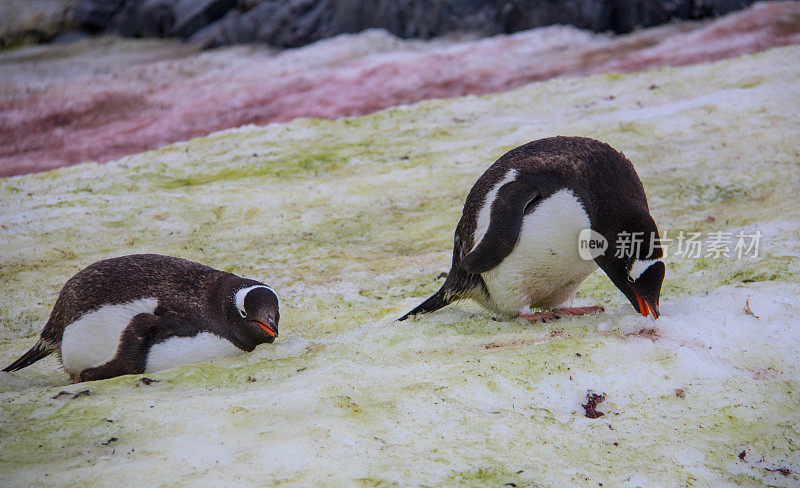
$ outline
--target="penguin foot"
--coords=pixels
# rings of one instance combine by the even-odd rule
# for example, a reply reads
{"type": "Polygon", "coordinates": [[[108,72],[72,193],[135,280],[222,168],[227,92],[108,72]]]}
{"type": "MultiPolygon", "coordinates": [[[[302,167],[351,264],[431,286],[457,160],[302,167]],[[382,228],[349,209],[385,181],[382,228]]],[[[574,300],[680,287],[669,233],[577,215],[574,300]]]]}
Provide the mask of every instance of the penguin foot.
{"type": "Polygon", "coordinates": [[[559,315],[578,316],[589,314],[597,312],[603,312],[604,308],[600,306],[591,306],[587,307],[575,307],[561,308],[553,309],[553,312],[559,315]]]}
{"type": "Polygon", "coordinates": [[[526,314],[520,313],[519,317],[527,320],[532,323],[544,323],[550,320],[555,320],[561,318],[556,313],[550,312],[549,313],[537,314],[526,314]]]}

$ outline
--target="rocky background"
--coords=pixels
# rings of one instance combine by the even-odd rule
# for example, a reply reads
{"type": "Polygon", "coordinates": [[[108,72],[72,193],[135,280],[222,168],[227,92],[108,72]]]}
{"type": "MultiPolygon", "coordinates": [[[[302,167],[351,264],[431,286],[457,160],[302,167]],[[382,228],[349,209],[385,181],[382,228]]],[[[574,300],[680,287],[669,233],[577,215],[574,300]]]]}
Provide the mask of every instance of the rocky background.
{"type": "Polygon", "coordinates": [[[484,36],[515,32],[552,24],[564,24],[597,31],[629,32],[635,28],[657,25],[673,19],[696,19],[725,13],[747,6],[751,0],[680,0],[674,1],[652,0],[563,0],[551,1],[527,0],[443,0],[431,1],[409,0],[159,0],[83,0],[75,7],[75,16],[84,28],[130,36],[167,36],[200,41],[213,45],[254,42],[263,42],[276,47],[295,47],[343,33],[354,33],[371,28],[382,28],[401,38],[430,38],[453,32],[473,32],[484,36]]]}
{"type": "Polygon", "coordinates": [[[78,31],[79,26],[72,12],[79,0],[3,0],[0,4],[0,49],[24,45],[85,36],[85,34],[78,31]]]}
{"type": "Polygon", "coordinates": [[[41,1],[5,0],[0,13],[7,19],[0,33],[0,47],[18,44],[27,40],[50,40],[67,31],[71,39],[80,32],[114,34],[129,37],[177,37],[213,46],[242,43],[261,42],[276,47],[296,47],[344,33],[355,33],[372,28],[381,28],[401,38],[431,38],[454,32],[467,32],[485,36],[511,33],[552,24],[570,25],[599,32],[625,33],[640,27],[653,26],[677,19],[700,19],[724,14],[751,5],[752,0],[441,0],[430,1],[412,0],[67,0],[41,1]]]}

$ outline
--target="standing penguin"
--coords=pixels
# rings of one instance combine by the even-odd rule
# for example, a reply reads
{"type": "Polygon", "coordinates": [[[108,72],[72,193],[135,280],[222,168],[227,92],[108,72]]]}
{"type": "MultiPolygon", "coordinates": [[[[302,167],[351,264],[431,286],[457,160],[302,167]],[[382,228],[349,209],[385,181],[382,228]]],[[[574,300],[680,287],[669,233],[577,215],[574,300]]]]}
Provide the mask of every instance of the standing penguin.
{"type": "Polygon", "coordinates": [[[64,286],[36,345],[3,371],[19,370],[57,351],[63,366],[74,382],[97,380],[122,375],[157,371],[184,364],[228,356],[251,351],[259,344],[273,342],[278,333],[279,310],[277,295],[265,284],[179,258],[150,254],[140,254],[102,260],[87,267],[68,280],[64,286]]]}
{"type": "Polygon", "coordinates": [[[642,315],[657,318],[661,286],[665,272],[657,226],[650,214],[643,186],[631,162],[621,153],[604,143],[589,138],[560,136],[535,141],[513,149],[496,161],[478,180],[466,198],[462,217],[456,229],[451,270],[440,290],[400,319],[437,310],[459,299],[471,298],[490,310],[506,316],[520,316],[532,321],[542,321],[564,315],[580,315],[601,310],[599,306],[572,308],[571,303],[581,282],[599,266],[642,315]],[[579,239],[588,233],[605,238],[608,246],[600,255],[580,256],[579,239]],[[532,309],[548,309],[551,313],[533,314],[532,309]]]}

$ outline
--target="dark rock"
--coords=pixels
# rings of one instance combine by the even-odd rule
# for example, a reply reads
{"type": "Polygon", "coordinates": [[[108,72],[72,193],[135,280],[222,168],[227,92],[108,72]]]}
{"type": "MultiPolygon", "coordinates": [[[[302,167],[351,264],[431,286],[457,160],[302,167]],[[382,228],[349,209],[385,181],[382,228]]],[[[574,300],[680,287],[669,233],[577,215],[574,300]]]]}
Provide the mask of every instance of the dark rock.
{"type": "Polygon", "coordinates": [[[74,18],[73,13],[77,0],[1,0],[0,4],[0,50],[13,47],[50,41],[61,33],[78,27],[77,23],[74,18]]]}
{"type": "Polygon", "coordinates": [[[127,1],[117,13],[106,31],[128,37],[167,37],[172,35],[175,22],[174,7],[176,0],[147,0],[143,1],[127,1]]]}
{"type": "Polygon", "coordinates": [[[175,0],[145,0],[142,4],[140,11],[141,27],[138,34],[144,37],[165,37],[172,34],[176,21],[173,9],[175,0]]]}
{"type": "Polygon", "coordinates": [[[222,17],[230,10],[237,6],[237,0],[180,0],[171,8],[175,16],[173,33],[178,36],[183,38],[187,38],[199,30],[222,17]]]}
{"type": "Polygon", "coordinates": [[[678,18],[687,19],[718,15],[747,6],[752,0],[557,0],[545,2],[534,0],[491,1],[467,0],[436,0],[423,2],[418,0],[263,0],[247,11],[241,9],[232,11],[221,20],[209,26],[198,38],[213,45],[220,45],[247,42],[262,42],[278,47],[295,47],[342,33],[354,33],[370,28],[382,28],[401,38],[429,38],[453,32],[470,32],[485,36],[519,31],[550,24],[569,24],[596,31],[629,32],[635,28],[656,25],[678,18]]]}
{"type": "Polygon", "coordinates": [[[253,23],[241,22],[242,12],[238,10],[231,10],[221,19],[199,30],[187,39],[193,42],[198,42],[209,47],[213,47],[225,44],[238,44],[254,42],[255,37],[256,27],[253,23]]]}
{"type": "Polygon", "coordinates": [[[371,28],[382,28],[401,38],[429,38],[453,32],[469,32],[484,36],[514,32],[552,24],[570,24],[580,28],[621,33],[678,19],[695,19],[723,14],[746,7],[753,0],[400,0],[81,0],[75,8],[75,16],[87,30],[118,33],[127,36],[175,36],[214,45],[261,42],[278,47],[296,47],[343,33],[354,33],[371,28]]]}
{"type": "Polygon", "coordinates": [[[123,6],[124,0],[83,0],[78,3],[73,10],[73,14],[76,20],[80,23],[82,27],[92,32],[105,30],[111,25],[115,15],[123,6]]]}

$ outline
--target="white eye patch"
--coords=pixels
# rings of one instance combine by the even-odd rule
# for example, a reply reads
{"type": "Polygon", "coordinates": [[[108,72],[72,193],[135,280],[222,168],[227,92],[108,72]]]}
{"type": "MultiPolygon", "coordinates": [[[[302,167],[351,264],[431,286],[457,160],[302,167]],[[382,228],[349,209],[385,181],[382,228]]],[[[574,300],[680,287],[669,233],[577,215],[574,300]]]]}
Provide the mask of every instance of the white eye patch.
{"type": "Polygon", "coordinates": [[[642,260],[637,259],[633,263],[629,272],[630,278],[634,281],[638,279],[646,270],[654,264],[658,262],[662,262],[663,263],[662,259],[642,260]]]}
{"type": "Polygon", "coordinates": [[[274,292],[271,288],[265,285],[254,285],[238,290],[235,295],[235,305],[239,313],[242,318],[246,317],[246,314],[244,306],[245,299],[248,293],[252,290],[258,288],[264,288],[274,292]]]}

